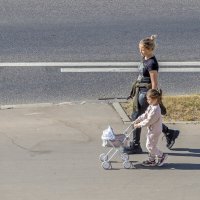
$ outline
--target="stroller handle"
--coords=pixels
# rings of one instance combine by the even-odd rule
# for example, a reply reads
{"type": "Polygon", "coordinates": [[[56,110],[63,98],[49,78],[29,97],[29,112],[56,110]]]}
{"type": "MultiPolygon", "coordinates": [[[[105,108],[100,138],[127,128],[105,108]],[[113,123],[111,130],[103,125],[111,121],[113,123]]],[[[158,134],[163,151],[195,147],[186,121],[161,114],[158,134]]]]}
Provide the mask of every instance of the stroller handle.
{"type": "MultiPolygon", "coordinates": [[[[134,120],[132,123],[131,121],[131,124],[124,130],[123,134],[127,134],[125,133],[130,132],[128,130],[130,129],[135,122],[134,120]]],[[[131,130],[132,130],[132,129],[131,128],[131,130]]]]}

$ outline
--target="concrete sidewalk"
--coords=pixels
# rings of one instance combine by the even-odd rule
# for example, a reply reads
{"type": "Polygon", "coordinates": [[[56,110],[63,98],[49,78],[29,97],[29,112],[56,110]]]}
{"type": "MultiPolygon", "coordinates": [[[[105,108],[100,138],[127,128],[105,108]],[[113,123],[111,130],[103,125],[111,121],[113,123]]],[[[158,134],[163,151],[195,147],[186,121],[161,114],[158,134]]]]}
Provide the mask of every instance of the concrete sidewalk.
{"type": "MultiPolygon", "coordinates": [[[[103,130],[109,125],[113,127],[116,133],[121,133],[129,124],[124,124],[121,118],[111,104],[105,103],[87,103],[74,103],[62,105],[56,105],[37,107],[28,107],[13,109],[0,110],[0,158],[0,198],[3,200],[65,200],[94,199],[99,200],[106,199],[110,200],[133,199],[142,200],[146,199],[150,200],[157,199],[162,200],[173,199],[180,200],[187,199],[194,200],[199,199],[200,193],[199,189],[200,185],[199,179],[200,175],[200,141],[199,137],[200,131],[200,124],[169,124],[169,128],[180,129],[181,133],[175,145],[173,150],[169,150],[165,147],[166,143],[165,139],[159,141],[161,149],[169,154],[169,158],[166,165],[161,168],[143,168],[138,164],[146,158],[147,154],[131,155],[130,159],[136,167],[135,169],[124,169],[120,159],[118,157],[113,160],[113,170],[104,170],[101,166],[99,159],[99,154],[103,153],[105,149],[101,146],[101,135],[103,130]]],[[[143,149],[145,150],[145,134],[146,130],[144,127],[141,141],[143,149]]]]}

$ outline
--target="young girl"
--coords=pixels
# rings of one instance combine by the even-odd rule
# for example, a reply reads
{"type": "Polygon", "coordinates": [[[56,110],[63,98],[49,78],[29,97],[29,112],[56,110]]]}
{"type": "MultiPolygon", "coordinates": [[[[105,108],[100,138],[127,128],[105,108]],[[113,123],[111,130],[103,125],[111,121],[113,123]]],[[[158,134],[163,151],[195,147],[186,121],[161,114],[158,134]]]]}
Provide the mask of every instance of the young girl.
{"type": "Polygon", "coordinates": [[[147,101],[149,105],[145,113],[140,116],[133,122],[134,126],[134,128],[141,128],[145,126],[147,126],[148,133],[147,134],[146,147],[149,153],[149,158],[141,164],[144,166],[162,166],[167,158],[167,154],[165,154],[162,152],[157,148],[157,144],[159,139],[159,137],[162,131],[162,121],[161,110],[159,104],[161,102],[161,98],[162,98],[161,94],[158,90],[154,89],[150,89],[147,93],[147,101]]]}
{"type": "MultiPolygon", "coordinates": [[[[158,76],[159,66],[156,58],[154,54],[154,51],[156,46],[155,42],[156,36],[152,35],[153,36],[142,39],[139,43],[139,50],[142,57],[142,61],[138,67],[139,71],[139,75],[137,81],[141,86],[139,84],[137,92],[134,97],[137,101],[137,111],[133,111],[132,115],[132,119],[133,121],[139,116],[144,113],[148,106],[148,103],[146,99],[146,94],[149,88],[150,89],[157,89],[158,87],[158,76]],[[150,88],[144,87],[144,84],[150,85],[150,88]]],[[[141,128],[138,128],[133,130],[133,141],[131,142],[129,147],[124,148],[124,152],[129,154],[142,153],[142,149],[140,145],[140,140],[141,128]]],[[[169,129],[164,123],[162,126],[162,131],[166,137],[167,141],[167,145],[166,145],[170,150],[175,143],[175,139],[179,136],[179,130],[175,130],[169,129]]],[[[130,97],[133,97],[131,93],[130,97]]]]}

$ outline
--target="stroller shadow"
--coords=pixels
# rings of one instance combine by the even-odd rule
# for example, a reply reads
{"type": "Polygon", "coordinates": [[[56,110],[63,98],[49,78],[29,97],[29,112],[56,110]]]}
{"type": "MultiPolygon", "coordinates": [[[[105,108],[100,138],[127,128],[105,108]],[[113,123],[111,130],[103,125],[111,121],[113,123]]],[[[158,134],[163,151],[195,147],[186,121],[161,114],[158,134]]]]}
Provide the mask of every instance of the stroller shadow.
{"type": "MultiPolygon", "coordinates": [[[[125,168],[122,167],[117,167],[113,166],[115,167],[112,166],[112,169],[109,170],[121,170],[125,168]]],[[[132,169],[135,169],[135,163],[137,163],[137,161],[129,161],[132,163],[132,167],[128,170],[132,169]]],[[[116,164],[117,163],[122,165],[123,162],[119,161],[111,161],[111,164],[114,164],[112,163],[116,164]]],[[[127,170],[126,168],[125,170],[127,170]]]]}

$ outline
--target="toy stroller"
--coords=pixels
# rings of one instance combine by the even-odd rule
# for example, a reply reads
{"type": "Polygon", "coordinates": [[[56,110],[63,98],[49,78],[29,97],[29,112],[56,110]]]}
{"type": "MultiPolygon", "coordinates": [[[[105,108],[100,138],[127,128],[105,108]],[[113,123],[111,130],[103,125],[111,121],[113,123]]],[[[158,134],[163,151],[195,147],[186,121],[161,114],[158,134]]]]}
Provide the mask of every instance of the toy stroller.
{"type": "Polygon", "coordinates": [[[102,135],[101,138],[103,142],[102,146],[105,147],[111,147],[111,149],[106,153],[102,153],[99,157],[100,161],[102,161],[102,162],[101,166],[105,169],[112,169],[111,160],[117,153],[119,154],[123,162],[123,167],[126,169],[132,168],[133,166],[131,162],[129,160],[129,155],[125,153],[123,153],[123,147],[127,146],[129,138],[132,132],[133,122],[132,122],[130,126],[121,134],[115,134],[113,130],[110,126],[105,130],[104,130],[102,135]],[[111,152],[115,151],[114,152],[114,153],[111,152]]]}

